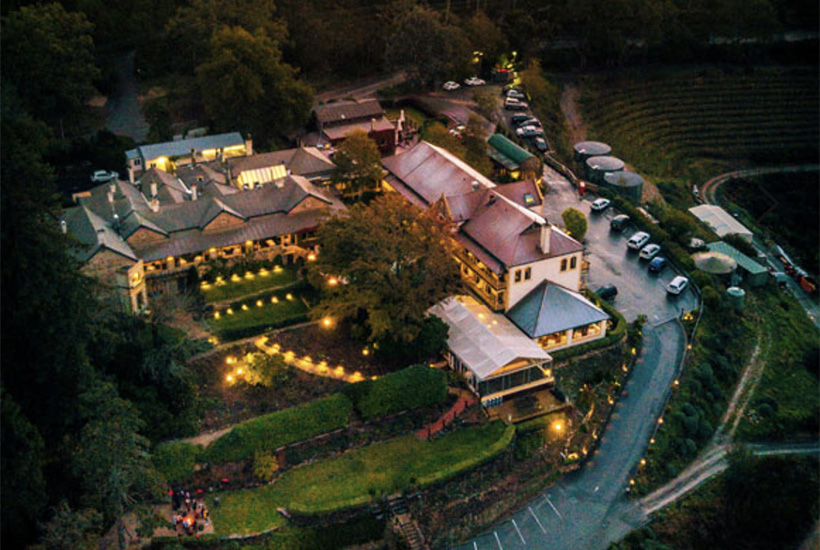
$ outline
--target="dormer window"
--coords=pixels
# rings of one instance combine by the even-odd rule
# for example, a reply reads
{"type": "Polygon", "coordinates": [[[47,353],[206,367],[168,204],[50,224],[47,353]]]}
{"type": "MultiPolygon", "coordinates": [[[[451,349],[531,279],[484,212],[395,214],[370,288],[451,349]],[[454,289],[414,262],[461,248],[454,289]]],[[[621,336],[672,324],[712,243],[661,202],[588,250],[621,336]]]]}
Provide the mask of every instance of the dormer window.
{"type": "Polygon", "coordinates": [[[525,206],[526,205],[531,205],[535,203],[535,199],[531,193],[525,193],[523,196],[525,206]]]}

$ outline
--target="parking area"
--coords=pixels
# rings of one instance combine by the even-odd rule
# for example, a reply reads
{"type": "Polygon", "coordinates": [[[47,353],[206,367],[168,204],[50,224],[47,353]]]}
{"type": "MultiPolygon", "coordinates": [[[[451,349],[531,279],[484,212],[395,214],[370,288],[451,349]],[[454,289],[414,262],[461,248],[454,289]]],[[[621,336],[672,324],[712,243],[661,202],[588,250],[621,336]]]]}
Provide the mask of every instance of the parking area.
{"type": "Polygon", "coordinates": [[[564,178],[547,168],[544,180],[550,188],[545,198],[545,213],[550,221],[561,225],[561,212],[571,206],[581,210],[587,216],[589,227],[585,241],[590,267],[587,277],[587,286],[593,290],[605,285],[616,285],[619,294],[611,303],[631,322],[641,314],[646,315],[652,324],[657,324],[695,308],[698,300],[690,287],[678,296],[669,295],[664,288],[677,274],[670,265],[659,276],[648,272],[648,261],[638,259],[638,253],[629,249],[626,243],[635,230],[630,227],[619,233],[611,231],[609,221],[618,213],[611,207],[601,213],[590,212],[590,203],[596,197],[587,197],[580,201],[574,189],[564,178]]]}

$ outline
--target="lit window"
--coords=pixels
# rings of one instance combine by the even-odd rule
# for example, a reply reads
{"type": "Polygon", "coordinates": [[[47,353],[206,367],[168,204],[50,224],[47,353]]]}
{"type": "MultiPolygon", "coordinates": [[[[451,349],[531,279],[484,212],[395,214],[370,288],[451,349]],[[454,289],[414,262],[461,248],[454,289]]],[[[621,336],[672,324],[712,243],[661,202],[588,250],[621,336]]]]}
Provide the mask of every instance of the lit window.
{"type": "Polygon", "coordinates": [[[521,270],[519,269],[518,268],[515,272],[514,278],[514,282],[518,283],[521,282],[521,270]]]}
{"type": "Polygon", "coordinates": [[[523,196],[524,201],[525,205],[531,205],[535,203],[534,196],[530,193],[525,193],[523,196]]]}
{"type": "Polygon", "coordinates": [[[524,275],[524,279],[526,280],[530,280],[531,278],[531,268],[529,267],[528,266],[525,270],[524,275]]]}
{"type": "Polygon", "coordinates": [[[573,256],[570,261],[570,268],[571,270],[576,268],[577,266],[577,257],[575,256],[573,256]]]}
{"type": "Polygon", "coordinates": [[[560,271],[563,272],[567,270],[567,259],[562,259],[561,264],[560,271]]]}

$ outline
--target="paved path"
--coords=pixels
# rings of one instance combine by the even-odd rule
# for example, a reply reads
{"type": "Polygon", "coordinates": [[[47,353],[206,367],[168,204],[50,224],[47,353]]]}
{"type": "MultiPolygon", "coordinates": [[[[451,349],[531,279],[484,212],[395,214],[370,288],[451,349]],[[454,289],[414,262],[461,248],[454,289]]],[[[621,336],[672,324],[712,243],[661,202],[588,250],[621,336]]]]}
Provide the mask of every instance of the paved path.
{"type": "Polygon", "coordinates": [[[458,388],[448,388],[448,392],[458,396],[457,401],[452,405],[450,409],[434,422],[425,426],[416,432],[416,436],[420,439],[427,439],[441,431],[459,415],[470,406],[476,402],[475,396],[467,390],[458,388]]]}
{"type": "Polygon", "coordinates": [[[138,99],[137,84],[134,74],[134,52],[130,52],[121,56],[117,61],[118,83],[117,91],[107,104],[108,112],[106,128],[115,134],[131,137],[138,143],[144,141],[148,134],[150,127],[141,111],[138,99]]]}
{"type": "Polygon", "coordinates": [[[635,504],[627,500],[625,490],[662,410],[666,392],[674,378],[677,367],[682,358],[684,345],[684,334],[678,322],[667,322],[660,325],[646,325],[644,332],[644,347],[601,442],[600,448],[582,469],[564,478],[511,517],[484,534],[456,548],[467,550],[505,550],[547,548],[551,550],[602,550],[642,524],[644,517],[635,504]]]}

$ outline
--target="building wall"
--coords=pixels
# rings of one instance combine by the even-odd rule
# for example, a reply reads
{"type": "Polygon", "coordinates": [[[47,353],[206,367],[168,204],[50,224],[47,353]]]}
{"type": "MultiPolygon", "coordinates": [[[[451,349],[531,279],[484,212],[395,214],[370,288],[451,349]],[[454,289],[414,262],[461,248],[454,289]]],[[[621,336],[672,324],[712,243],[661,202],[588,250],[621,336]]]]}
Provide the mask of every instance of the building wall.
{"type": "Polygon", "coordinates": [[[167,239],[167,237],[149,229],[142,227],[128,237],[127,242],[133,247],[138,247],[162,241],[167,239]]]}
{"type": "Polygon", "coordinates": [[[244,220],[226,212],[222,212],[211,221],[204,229],[204,231],[208,231],[217,230],[229,227],[233,227],[244,223],[244,220]]]}
{"type": "Polygon", "coordinates": [[[581,282],[581,270],[582,256],[581,251],[563,256],[548,258],[540,261],[513,267],[507,274],[508,286],[506,309],[507,311],[537,286],[546,279],[576,291],[580,290],[581,282]],[[516,273],[519,269],[521,273],[520,281],[516,282],[516,273]],[[526,278],[528,268],[530,272],[530,277],[526,278]],[[561,269],[564,264],[566,269],[561,269]]]}

